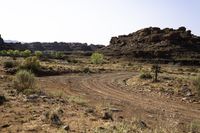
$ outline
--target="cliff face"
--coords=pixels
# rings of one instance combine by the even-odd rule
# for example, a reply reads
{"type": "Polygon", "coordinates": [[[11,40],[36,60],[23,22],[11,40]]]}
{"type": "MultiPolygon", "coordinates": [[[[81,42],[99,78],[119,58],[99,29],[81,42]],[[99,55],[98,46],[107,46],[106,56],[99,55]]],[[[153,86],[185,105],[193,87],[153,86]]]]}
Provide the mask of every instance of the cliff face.
{"type": "Polygon", "coordinates": [[[112,37],[110,41],[110,45],[106,47],[101,49],[101,53],[102,52],[107,55],[120,56],[127,56],[131,57],[147,59],[160,58],[166,59],[189,58],[200,59],[200,37],[193,35],[190,30],[186,30],[186,28],[185,27],[181,27],[177,29],[168,28],[162,29],[161,29],[157,27],[151,27],[143,29],[140,30],[127,35],[123,35],[116,37],[112,37]]]}

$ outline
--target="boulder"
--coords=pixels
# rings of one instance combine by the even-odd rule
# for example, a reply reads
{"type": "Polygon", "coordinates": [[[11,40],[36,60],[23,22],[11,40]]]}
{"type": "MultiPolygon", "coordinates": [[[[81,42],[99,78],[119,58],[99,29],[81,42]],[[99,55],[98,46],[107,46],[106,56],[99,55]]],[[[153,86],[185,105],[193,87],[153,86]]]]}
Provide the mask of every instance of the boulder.
{"type": "Polygon", "coordinates": [[[5,96],[1,95],[0,96],[0,105],[4,105],[3,104],[6,100],[5,96]]]}

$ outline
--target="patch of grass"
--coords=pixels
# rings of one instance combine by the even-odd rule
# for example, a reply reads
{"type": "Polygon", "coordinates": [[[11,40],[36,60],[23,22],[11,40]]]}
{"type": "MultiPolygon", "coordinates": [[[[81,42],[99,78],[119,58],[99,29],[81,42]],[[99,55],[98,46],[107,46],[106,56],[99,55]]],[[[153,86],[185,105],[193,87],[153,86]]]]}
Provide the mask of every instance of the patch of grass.
{"type": "Polygon", "coordinates": [[[6,68],[13,68],[17,66],[17,63],[14,61],[6,61],[3,63],[3,67],[6,68]]]}
{"type": "Polygon", "coordinates": [[[196,77],[193,82],[194,85],[197,93],[199,97],[200,95],[200,75],[196,77]]]}
{"type": "Polygon", "coordinates": [[[189,131],[192,133],[200,133],[200,121],[195,121],[191,122],[191,123],[189,127],[189,131]]]}
{"type": "Polygon", "coordinates": [[[86,73],[90,73],[91,72],[89,68],[87,67],[83,69],[83,72],[86,73]]]}
{"type": "Polygon", "coordinates": [[[152,79],[152,75],[148,72],[144,72],[140,75],[140,79],[152,79]]]}
{"type": "Polygon", "coordinates": [[[67,98],[69,102],[75,103],[82,106],[86,106],[87,101],[84,99],[80,97],[76,96],[71,96],[67,97],[67,98]]]}
{"type": "Polygon", "coordinates": [[[30,93],[30,89],[32,92],[35,88],[35,78],[34,74],[29,71],[25,70],[21,70],[17,72],[14,78],[13,83],[13,87],[19,92],[24,92],[29,91],[30,93]]]}

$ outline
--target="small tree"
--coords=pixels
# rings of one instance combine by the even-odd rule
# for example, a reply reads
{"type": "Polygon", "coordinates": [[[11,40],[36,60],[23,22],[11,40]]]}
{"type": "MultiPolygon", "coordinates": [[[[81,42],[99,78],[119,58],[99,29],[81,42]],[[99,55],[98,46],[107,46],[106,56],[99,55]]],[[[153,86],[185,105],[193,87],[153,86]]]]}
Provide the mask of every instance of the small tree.
{"type": "Polygon", "coordinates": [[[37,58],[41,58],[43,54],[41,51],[35,51],[35,53],[34,53],[37,58]]]}
{"type": "Polygon", "coordinates": [[[91,56],[91,62],[95,64],[101,64],[103,62],[103,58],[104,58],[103,54],[97,53],[93,53],[91,56]]]}
{"type": "Polygon", "coordinates": [[[152,66],[152,71],[153,71],[155,75],[154,76],[154,81],[157,82],[158,80],[158,74],[160,71],[161,67],[157,64],[156,64],[152,66]]]}
{"type": "Polygon", "coordinates": [[[30,50],[27,50],[23,51],[22,55],[25,57],[29,57],[31,55],[31,51],[30,50]]]}

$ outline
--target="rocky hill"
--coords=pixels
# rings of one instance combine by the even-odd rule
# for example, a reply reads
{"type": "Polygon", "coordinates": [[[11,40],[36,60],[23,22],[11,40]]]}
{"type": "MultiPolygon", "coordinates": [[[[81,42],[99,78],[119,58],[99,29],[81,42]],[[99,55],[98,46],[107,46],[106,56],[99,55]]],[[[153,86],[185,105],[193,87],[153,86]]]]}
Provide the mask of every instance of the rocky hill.
{"type": "Polygon", "coordinates": [[[175,29],[169,28],[161,29],[157,27],[151,27],[143,29],[142,29],[127,35],[122,35],[117,37],[113,37],[110,41],[110,45],[106,47],[101,49],[100,51],[107,55],[116,56],[125,56],[133,58],[142,59],[146,59],[151,60],[155,59],[176,60],[184,60],[188,59],[193,60],[199,60],[200,58],[200,37],[192,34],[190,30],[188,30],[184,27],[179,27],[181,28],[175,29]]]}

